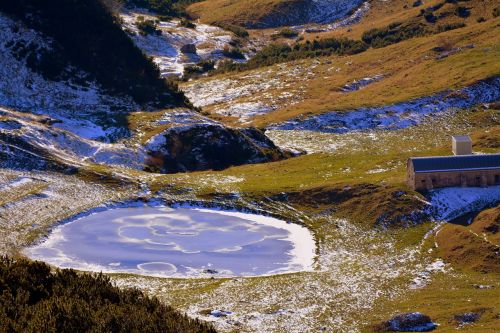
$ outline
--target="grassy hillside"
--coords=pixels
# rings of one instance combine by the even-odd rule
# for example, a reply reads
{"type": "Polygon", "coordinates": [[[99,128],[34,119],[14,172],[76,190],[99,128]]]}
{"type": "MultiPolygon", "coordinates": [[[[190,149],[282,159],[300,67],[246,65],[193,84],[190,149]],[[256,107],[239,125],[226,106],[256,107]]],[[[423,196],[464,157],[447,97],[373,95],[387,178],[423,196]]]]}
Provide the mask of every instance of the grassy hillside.
{"type": "MultiPolygon", "coordinates": [[[[474,22],[458,29],[416,37],[383,47],[371,48],[364,52],[353,55],[338,56],[334,55],[290,62],[286,65],[276,65],[239,73],[227,73],[200,80],[208,85],[212,81],[226,79],[236,81],[238,86],[248,85],[249,89],[256,82],[265,82],[279,77],[283,85],[270,85],[250,96],[233,99],[230,103],[256,101],[276,104],[275,110],[264,115],[254,117],[251,122],[256,126],[265,126],[300,116],[339,110],[350,110],[362,107],[370,107],[402,102],[415,98],[432,95],[437,92],[465,87],[483,79],[500,75],[500,49],[498,43],[500,16],[480,23],[474,22]],[[366,77],[373,77],[380,74],[383,78],[358,90],[346,93],[342,89],[345,85],[366,77]],[[284,93],[292,96],[280,103],[276,103],[284,93]],[[308,73],[301,75],[288,75],[287,70],[308,73]]],[[[225,104],[205,106],[203,110],[219,117],[212,112],[228,106],[225,104]]],[[[232,122],[233,118],[224,120],[232,122]]]]}
{"type": "Polygon", "coordinates": [[[357,24],[332,31],[320,33],[310,33],[305,35],[305,39],[317,37],[342,36],[353,38],[361,38],[362,34],[370,29],[386,27],[395,22],[401,22],[418,21],[430,26],[437,26],[446,24],[462,22],[466,24],[472,24],[477,23],[480,18],[487,20],[495,18],[493,13],[499,2],[492,0],[484,0],[456,1],[437,0],[423,1],[421,5],[417,6],[412,6],[417,1],[403,0],[392,0],[390,1],[370,1],[370,9],[357,24]],[[456,15],[456,7],[464,7],[469,9],[469,15],[463,16],[456,15]],[[436,17],[435,22],[428,22],[423,15],[422,11],[433,14],[436,17]]]}
{"type": "Polygon", "coordinates": [[[78,73],[71,70],[72,66],[89,74],[89,79],[95,79],[105,88],[111,92],[132,96],[137,103],[151,103],[155,102],[159,105],[184,105],[188,102],[176,86],[160,78],[156,65],[137,48],[122,29],[118,21],[100,0],[9,0],[0,2],[0,11],[20,20],[30,28],[36,30],[53,39],[51,47],[40,49],[30,45],[19,45],[21,52],[28,53],[28,65],[48,79],[55,80],[78,78],[78,73]]]}
{"type": "Polygon", "coordinates": [[[286,15],[287,11],[303,1],[303,0],[215,0],[210,0],[197,3],[190,5],[187,9],[188,14],[194,18],[198,18],[203,22],[217,25],[224,24],[230,24],[244,26],[252,26],[259,23],[265,17],[272,14],[281,14],[286,15]]]}
{"type": "MultiPolygon", "coordinates": [[[[475,136],[481,133],[487,133],[500,124],[500,110],[478,110],[466,111],[454,116],[445,116],[415,127],[392,131],[376,131],[369,135],[365,133],[329,134],[309,132],[302,134],[291,131],[270,131],[266,133],[279,145],[306,145],[314,153],[278,162],[234,167],[218,172],[198,172],[187,175],[166,175],[155,178],[151,185],[153,190],[159,190],[167,186],[174,186],[192,188],[197,195],[210,198],[217,193],[239,193],[253,199],[271,198],[275,200],[285,200],[299,210],[317,213],[325,213],[333,210],[339,216],[345,216],[370,228],[381,223],[385,216],[386,220],[400,226],[405,225],[404,218],[413,210],[421,208],[420,196],[406,187],[406,159],[412,156],[425,156],[450,155],[450,136],[456,133],[467,133],[475,136]],[[216,179],[227,179],[241,180],[221,186],[216,179]]],[[[488,148],[480,148],[484,152],[500,152],[500,145],[488,148]]]]}
{"type": "Polygon", "coordinates": [[[148,297],[139,290],[122,290],[112,285],[109,278],[103,275],[78,274],[72,270],[59,270],[52,274],[50,267],[43,263],[24,260],[14,260],[1,256],[0,261],[0,323],[0,331],[5,332],[167,332],[197,332],[202,333],[216,332],[211,326],[193,320],[156,300],[148,297]]]}
{"type": "Polygon", "coordinates": [[[443,258],[452,263],[455,268],[466,270],[471,270],[481,272],[500,272],[500,256],[497,254],[500,249],[499,235],[500,221],[500,206],[481,212],[472,222],[471,226],[466,226],[449,224],[445,225],[436,235],[436,241],[439,248],[439,255],[443,258]]]}
{"type": "MultiPolygon", "coordinates": [[[[426,241],[425,248],[436,258],[440,258],[451,264],[446,273],[441,272],[435,275],[426,287],[411,290],[403,297],[399,297],[389,302],[385,301],[379,302],[380,312],[375,318],[382,320],[387,317],[383,313],[392,312],[419,311],[428,314],[439,324],[439,332],[454,332],[458,329],[468,332],[498,332],[498,310],[500,306],[500,293],[498,281],[500,268],[498,228],[500,221],[500,205],[482,212],[473,220],[471,225],[467,226],[451,224],[445,224],[431,237],[426,241]],[[474,320],[464,324],[460,319],[463,314],[474,314],[474,320]]],[[[365,332],[373,332],[368,327],[365,332]]]]}
{"type": "Polygon", "coordinates": [[[463,28],[434,35],[412,39],[382,48],[372,49],[361,54],[343,58],[330,58],[340,70],[338,74],[320,75],[333,66],[325,60],[313,71],[318,74],[308,81],[305,100],[291,107],[265,116],[255,121],[258,125],[283,120],[308,112],[319,113],[326,111],[352,109],[367,106],[380,106],[429,95],[452,88],[460,88],[480,80],[500,74],[500,49],[498,45],[498,37],[500,30],[497,19],[463,28]],[[385,78],[360,90],[346,94],[338,88],[354,80],[383,73],[385,78]],[[452,49],[460,47],[460,51],[440,60],[436,59],[440,56],[432,49],[443,45],[452,49]],[[475,47],[468,49],[463,47],[472,43],[475,47]]]}

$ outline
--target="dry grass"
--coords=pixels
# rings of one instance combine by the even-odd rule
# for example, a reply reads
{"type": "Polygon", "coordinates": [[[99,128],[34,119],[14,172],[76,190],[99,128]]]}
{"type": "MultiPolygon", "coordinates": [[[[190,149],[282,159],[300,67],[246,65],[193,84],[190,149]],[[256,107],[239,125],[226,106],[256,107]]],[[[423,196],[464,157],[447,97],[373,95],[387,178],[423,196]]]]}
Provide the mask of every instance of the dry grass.
{"type": "MultiPolygon", "coordinates": [[[[231,101],[231,103],[252,101],[260,101],[277,106],[276,110],[252,119],[250,124],[261,127],[280,122],[303,115],[316,114],[336,110],[340,111],[391,104],[431,95],[452,88],[462,88],[485,78],[500,75],[500,25],[500,17],[480,24],[472,24],[467,27],[434,35],[416,38],[378,49],[372,49],[357,55],[340,57],[336,56],[305,60],[263,68],[247,72],[218,75],[200,81],[208,87],[217,80],[228,79],[235,82],[235,86],[242,87],[259,86],[259,77],[263,84],[279,77],[283,84],[274,85],[257,91],[250,96],[242,96],[231,101]],[[346,93],[339,89],[347,84],[365,77],[372,77],[381,73],[384,78],[357,91],[346,93]],[[444,45],[463,49],[441,60],[436,60],[439,54],[431,49],[444,45]],[[280,97],[285,93],[292,93],[292,97],[282,101],[280,97]],[[291,72],[300,71],[302,75],[287,75],[286,70],[291,72]],[[474,44],[473,48],[462,48],[474,44]]],[[[235,124],[234,119],[224,119],[213,112],[227,106],[222,102],[204,107],[204,111],[212,113],[224,121],[235,124]]]]}
{"type": "Polygon", "coordinates": [[[499,246],[489,242],[481,235],[476,233],[469,227],[451,224],[447,224],[439,230],[436,236],[436,240],[438,247],[438,252],[440,257],[449,262],[456,268],[464,270],[471,270],[479,272],[500,272],[500,257],[498,256],[499,246]]]}
{"type": "Polygon", "coordinates": [[[469,229],[477,234],[481,235],[491,243],[495,245],[500,246],[500,204],[499,206],[484,211],[479,214],[475,219],[473,223],[469,229]]]}
{"type": "MultiPolygon", "coordinates": [[[[406,22],[417,18],[421,10],[445,2],[442,0],[435,0],[425,1],[423,5],[416,7],[411,6],[415,1],[402,0],[380,1],[375,0],[370,2],[370,9],[363,17],[360,22],[355,25],[328,32],[304,34],[304,38],[309,39],[342,36],[357,39],[361,38],[362,34],[366,31],[375,28],[383,28],[394,22],[406,22]]],[[[478,17],[482,17],[488,20],[493,19],[493,9],[498,6],[498,2],[494,0],[473,0],[465,2],[459,2],[458,5],[467,7],[472,9],[468,18],[460,18],[454,15],[444,14],[455,8],[452,4],[445,4],[442,8],[435,12],[437,15],[442,14],[446,15],[439,19],[437,25],[441,24],[455,22],[463,22],[469,25],[476,25],[478,17]]]]}
{"type": "Polygon", "coordinates": [[[202,22],[212,24],[231,24],[244,26],[248,24],[253,24],[257,23],[264,17],[278,10],[282,6],[292,5],[299,0],[211,0],[197,3],[191,5],[186,9],[190,16],[200,19],[202,22]]]}
{"type": "Polygon", "coordinates": [[[484,23],[431,36],[412,39],[380,49],[371,49],[361,54],[347,57],[334,57],[323,59],[321,64],[314,69],[316,75],[306,83],[306,91],[303,101],[294,105],[254,119],[254,124],[259,126],[282,121],[304,114],[340,110],[348,110],[362,107],[386,105],[428,95],[451,88],[461,88],[488,77],[500,75],[500,52],[499,41],[500,29],[498,25],[500,19],[495,19],[484,23]],[[338,88],[357,79],[382,73],[385,78],[360,90],[346,94],[338,88]],[[446,42],[456,47],[464,46],[473,43],[475,48],[467,49],[439,61],[432,49],[446,42]]]}

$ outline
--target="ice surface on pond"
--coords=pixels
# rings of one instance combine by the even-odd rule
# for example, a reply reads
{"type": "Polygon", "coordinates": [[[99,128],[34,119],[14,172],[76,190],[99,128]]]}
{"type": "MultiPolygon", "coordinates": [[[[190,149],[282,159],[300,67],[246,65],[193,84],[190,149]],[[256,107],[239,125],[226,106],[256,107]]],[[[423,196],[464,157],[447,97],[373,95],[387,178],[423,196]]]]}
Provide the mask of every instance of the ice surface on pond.
{"type": "Polygon", "coordinates": [[[248,276],[263,275],[310,270],[315,253],[315,244],[311,233],[304,227],[268,217],[250,214],[207,209],[154,207],[144,207],[116,208],[88,215],[57,227],[43,243],[27,249],[26,254],[33,259],[42,260],[59,267],[96,271],[130,273],[147,275],[181,277],[210,275],[221,276],[248,276]]]}

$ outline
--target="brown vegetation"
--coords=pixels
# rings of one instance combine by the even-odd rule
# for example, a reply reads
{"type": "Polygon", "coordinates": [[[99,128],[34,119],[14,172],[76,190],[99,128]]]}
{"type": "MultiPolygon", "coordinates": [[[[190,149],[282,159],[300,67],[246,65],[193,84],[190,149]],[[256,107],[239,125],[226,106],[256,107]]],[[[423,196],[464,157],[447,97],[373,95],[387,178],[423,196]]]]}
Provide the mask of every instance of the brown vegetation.
{"type": "Polygon", "coordinates": [[[436,235],[436,240],[438,247],[440,256],[456,268],[466,270],[471,270],[481,272],[500,272],[500,257],[499,253],[500,249],[498,241],[499,240],[498,231],[500,223],[500,207],[497,207],[483,212],[477,216],[471,226],[464,226],[449,224],[445,225],[436,235]]]}
{"type": "Polygon", "coordinates": [[[425,205],[423,201],[418,199],[418,193],[411,193],[399,188],[391,186],[384,186],[372,184],[357,184],[359,185],[315,188],[299,192],[293,192],[286,195],[289,202],[296,205],[321,212],[335,212],[340,216],[348,217],[349,219],[374,226],[387,227],[406,227],[424,222],[428,217],[425,211],[425,205]]]}

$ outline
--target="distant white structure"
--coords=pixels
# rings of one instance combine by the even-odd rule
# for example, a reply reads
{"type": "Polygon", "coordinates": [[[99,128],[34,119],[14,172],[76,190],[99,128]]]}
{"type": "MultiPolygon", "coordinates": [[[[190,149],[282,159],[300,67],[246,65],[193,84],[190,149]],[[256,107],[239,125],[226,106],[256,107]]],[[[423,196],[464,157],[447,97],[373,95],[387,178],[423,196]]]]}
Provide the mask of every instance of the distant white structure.
{"type": "Polygon", "coordinates": [[[452,136],[452,150],[454,155],[471,155],[472,153],[472,141],[470,137],[466,135],[458,135],[456,136],[452,136]]]}

